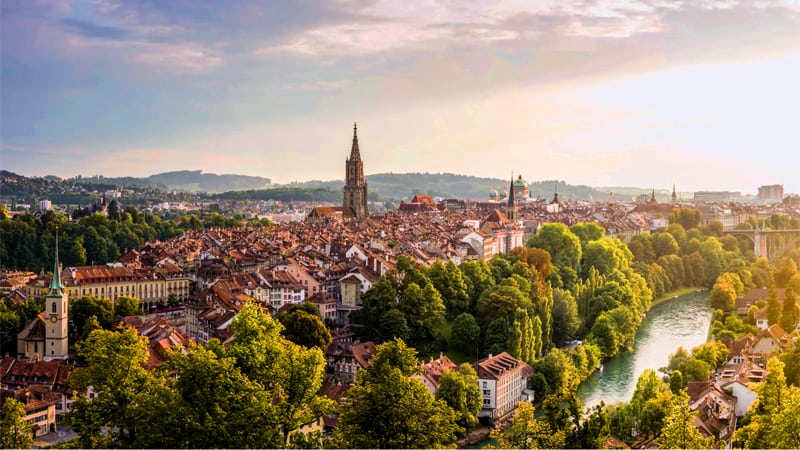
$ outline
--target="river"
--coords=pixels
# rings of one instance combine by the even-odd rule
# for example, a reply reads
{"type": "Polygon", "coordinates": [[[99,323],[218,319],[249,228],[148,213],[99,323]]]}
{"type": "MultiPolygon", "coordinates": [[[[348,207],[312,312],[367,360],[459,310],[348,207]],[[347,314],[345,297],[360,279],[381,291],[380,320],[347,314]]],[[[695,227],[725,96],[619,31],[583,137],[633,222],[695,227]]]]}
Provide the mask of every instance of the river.
{"type": "Polygon", "coordinates": [[[630,401],[638,378],[647,367],[656,370],[667,365],[669,355],[681,345],[688,350],[705,342],[711,320],[712,310],[707,305],[708,290],[688,294],[659,304],[651,308],[636,334],[634,350],[604,362],[602,371],[597,371],[581,384],[578,390],[578,395],[585,407],[591,407],[603,401],[607,404],[619,401],[630,401]]]}

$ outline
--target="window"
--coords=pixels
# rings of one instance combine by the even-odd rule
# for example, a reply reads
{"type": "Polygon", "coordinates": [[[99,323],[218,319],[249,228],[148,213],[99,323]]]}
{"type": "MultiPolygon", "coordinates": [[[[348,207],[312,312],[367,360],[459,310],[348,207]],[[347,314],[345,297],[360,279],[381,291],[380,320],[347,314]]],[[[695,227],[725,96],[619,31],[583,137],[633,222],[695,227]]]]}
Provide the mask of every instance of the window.
{"type": "Polygon", "coordinates": [[[56,302],[52,302],[51,311],[52,313],[56,313],[56,307],[57,309],[56,302]]]}

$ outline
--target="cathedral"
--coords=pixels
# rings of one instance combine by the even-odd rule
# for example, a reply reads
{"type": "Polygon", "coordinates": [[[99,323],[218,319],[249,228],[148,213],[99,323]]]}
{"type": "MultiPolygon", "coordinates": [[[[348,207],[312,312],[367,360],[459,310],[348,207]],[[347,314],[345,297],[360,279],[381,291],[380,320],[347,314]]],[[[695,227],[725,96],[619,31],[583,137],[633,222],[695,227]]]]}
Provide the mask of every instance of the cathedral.
{"type": "Polygon", "coordinates": [[[361,159],[357,134],[357,125],[354,123],[354,131],[352,145],[350,155],[346,162],[345,184],[344,188],[343,205],[343,216],[348,217],[355,218],[360,220],[368,217],[367,197],[367,184],[364,179],[363,170],[363,163],[361,159]]]}

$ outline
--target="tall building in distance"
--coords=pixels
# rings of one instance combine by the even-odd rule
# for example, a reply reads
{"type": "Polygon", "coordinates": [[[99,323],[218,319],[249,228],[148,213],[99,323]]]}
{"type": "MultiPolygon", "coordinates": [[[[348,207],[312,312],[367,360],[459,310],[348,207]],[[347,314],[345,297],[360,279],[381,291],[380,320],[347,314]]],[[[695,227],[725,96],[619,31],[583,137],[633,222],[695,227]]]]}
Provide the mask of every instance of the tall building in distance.
{"type": "Polygon", "coordinates": [[[772,203],[778,203],[783,200],[784,192],[784,188],[782,184],[777,184],[775,185],[770,185],[760,186],[758,189],[758,194],[757,198],[764,201],[772,203]]]}
{"type": "Polygon", "coordinates": [[[357,134],[357,124],[354,123],[354,132],[350,156],[346,162],[346,169],[343,202],[343,215],[346,217],[352,217],[359,220],[368,217],[367,198],[367,184],[364,179],[363,170],[363,164],[360,153],[357,134]]]}

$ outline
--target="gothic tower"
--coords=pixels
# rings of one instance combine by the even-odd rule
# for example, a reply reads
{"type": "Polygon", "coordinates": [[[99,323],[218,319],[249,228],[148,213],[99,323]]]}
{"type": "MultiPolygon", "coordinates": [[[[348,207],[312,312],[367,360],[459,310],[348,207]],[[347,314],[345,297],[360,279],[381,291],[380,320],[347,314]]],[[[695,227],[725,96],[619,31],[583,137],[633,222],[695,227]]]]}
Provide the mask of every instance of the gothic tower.
{"type": "Polygon", "coordinates": [[[60,280],[60,270],[58,258],[58,238],[56,234],[56,239],[55,260],[52,280],[50,284],[48,292],[45,298],[45,314],[47,318],[46,325],[45,348],[43,352],[43,360],[62,359],[67,358],[68,354],[68,293],[64,290],[60,280]]]}
{"type": "Polygon", "coordinates": [[[678,199],[677,200],[677,195],[675,187],[675,185],[673,182],[673,190],[671,195],[671,199],[673,203],[676,203],[678,199]]]}
{"type": "Polygon", "coordinates": [[[516,207],[514,191],[514,184],[513,173],[512,173],[507,206],[506,211],[506,215],[509,220],[513,222],[516,220],[516,207]]]}
{"type": "Polygon", "coordinates": [[[360,220],[368,217],[367,198],[367,184],[364,179],[363,170],[363,164],[360,154],[357,135],[357,126],[354,122],[354,132],[350,156],[346,162],[346,170],[343,203],[343,214],[347,217],[353,217],[360,220]]]}

